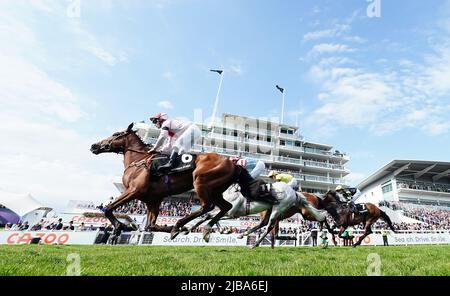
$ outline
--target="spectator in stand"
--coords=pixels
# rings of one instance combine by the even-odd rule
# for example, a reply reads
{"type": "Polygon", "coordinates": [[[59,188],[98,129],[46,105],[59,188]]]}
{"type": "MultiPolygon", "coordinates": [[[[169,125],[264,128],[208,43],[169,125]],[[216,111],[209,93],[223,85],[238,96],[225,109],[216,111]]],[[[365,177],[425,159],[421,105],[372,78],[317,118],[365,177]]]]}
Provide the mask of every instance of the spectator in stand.
{"type": "Polygon", "coordinates": [[[29,226],[28,221],[26,221],[20,226],[19,230],[23,231],[24,230],[28,230],[29,228],[29,226]]]}
{"type": "Polygon", "coordinates": [[[78,226],[77,231],[86,231],[86,228],[84,222],[83,222],[78,226]]]}
{"type": "Polygon", "coordinates": [[[58,222],[53,229],[54,230],[58,230],[58,231],[63,229],[63,227],[62,218],[60,218],[59,217],[58,222]]]}

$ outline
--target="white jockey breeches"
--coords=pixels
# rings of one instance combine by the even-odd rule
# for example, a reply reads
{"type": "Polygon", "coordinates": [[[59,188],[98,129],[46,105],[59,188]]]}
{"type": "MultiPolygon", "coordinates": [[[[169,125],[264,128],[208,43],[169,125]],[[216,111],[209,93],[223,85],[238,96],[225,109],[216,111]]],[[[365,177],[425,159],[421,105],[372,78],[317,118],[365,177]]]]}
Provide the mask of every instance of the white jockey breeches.
{"type": "Polygon", "coordinates": [[[192,124],[179,134],[176,134],[169,139],[166,143],[162,149],[162,152],[165,153],[170,154],[172,150],[178,152],[178,154],[188,153],[194,145],[201,139],[202,134],[200,130],[196,124],[192,124]]]}
{"type": "Polygon", "coordinates": [[[297,185],[297,180],[296,178],[292,178],[291,181],[290,180],[287,184],[292,188],[295,188],[297,185]]]}
{"type": "Polygon", "coordinates": [[[254,178],[254,179],[258,177],[264,172],[266,167],[265,166],[264,162],[258,160],[255,166],[251,172],[250,173],[251,177],[254,178]]]}

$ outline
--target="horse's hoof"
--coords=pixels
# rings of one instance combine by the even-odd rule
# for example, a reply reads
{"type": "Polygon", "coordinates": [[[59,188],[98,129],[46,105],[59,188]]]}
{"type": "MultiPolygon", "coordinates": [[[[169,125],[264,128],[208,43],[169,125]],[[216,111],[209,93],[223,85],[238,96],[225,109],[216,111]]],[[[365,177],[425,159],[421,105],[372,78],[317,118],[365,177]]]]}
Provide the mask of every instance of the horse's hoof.
{"type": "Polygon", "coordinates": [[[239,239],[243,239],[244,235],[242,235],[242,234],[237,237],[239,239]]]}
{"type": "Polygon", "coordinates": [[[180,233],[180,231],[176,229],[172,229],[171,234],[171,235],[170,239],[172,240],[176,238],[180,233]]]}
{"type": "Polygon", "coordinates": [[[203,234],[203,238],[205,242],[209,242],[210,236],[210,232],[204,232],[203,234]]]}
{"type": "Polygon", "coordinates": [[[355,244],[353,244],[352,247],[355,248],[358,246],[355,244]]]}
{"type": "Polygon", "coordinates": [[[252,250],[256,248],[258,246],[256,245],[250,245],[249,248],[250,249],[252,250]]]}

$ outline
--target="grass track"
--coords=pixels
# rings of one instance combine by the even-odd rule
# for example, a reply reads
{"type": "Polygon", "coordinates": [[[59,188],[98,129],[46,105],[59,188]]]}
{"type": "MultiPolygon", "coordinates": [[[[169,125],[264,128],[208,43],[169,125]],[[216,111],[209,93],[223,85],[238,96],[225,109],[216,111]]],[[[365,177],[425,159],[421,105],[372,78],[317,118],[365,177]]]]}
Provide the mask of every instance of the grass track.
{"type": "Polygon", "coordinates": [[[450,246],[410,246],[339,248],[295,248],[281,247],[274,250],[267,248],[261,248],[250,250],[244,247],[168,247],[146,246],[68,246],[22,245],[12,246],[0,245],[0,276],[9,275],[65,275],[68,264],[66,258],[69,253],[79,253],[81,260],[81,275],[228,275],[346,275],[365,276],[368,264],[367,257],[369,253],[378,253],[381,259],[381,275],[450,275],[450,246]]]}

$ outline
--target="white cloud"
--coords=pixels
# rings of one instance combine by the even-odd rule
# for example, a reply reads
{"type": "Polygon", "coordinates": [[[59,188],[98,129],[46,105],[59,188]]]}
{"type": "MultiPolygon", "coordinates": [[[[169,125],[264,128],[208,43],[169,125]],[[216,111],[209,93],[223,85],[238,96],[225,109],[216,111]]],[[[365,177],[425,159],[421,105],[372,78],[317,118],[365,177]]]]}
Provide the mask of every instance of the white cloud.
{"type": "Polygon", "coordinates": [[[18,115],[31,117],[40,116],[55,116],[61,120],[72,122],[80,119],[83,114],[81,110],[76,97],[69,89],[60,83],[52,79],[44,72],[34,65],[19,57],[8,55],[2,55],[0,50],[0,78],[0,101],[3,110],[15,111],[19,112],[18,115]]]}
{"type": "MultiPolygon", "coordinates": [[[[111,182],[114,172],[121,172],[121,161],[115,156],[94,157],[89,150],[90,145],[94,142],[93,138],[84,135],[72,128],[72,123],[79,123],[85,119],[86,112],[81,104],[78,96],[68,85],[52,76],[42,65],[49,67],[52,63],[46,63],[50,61],[57,63],[59,57],[49,57],[46,48],[47,44],[39,39],[38,29],[28,24],[33,23],[34,19],[27,19],[12,8],[16,2],[2,2],[0,12],[0,38],[5,41],[0,48],[0,116],[1,120],[0,133],[4,139],[0,148],[0,162],[2,166],[0,173],[0,188],[7,191],[21,193],[30,193],[38,199],[52,206],[63,207],[69,199],[83,199],[102,201],[106,197],[117,193],[111,182]]],[[[51,13],[55,6],[45,6],[49,2],[41,0],[39,8],[40,13],[51,13]]],[[[24,1],[17,4],[25,7],[24,1]]]]}
{"type": "Polygon", "coordinates": [[[110,66],[112,66],[116,65],[117,61],[117,58],[111,54],[111,53],[100,47],[94,47],[96,46],[88,47],[90,46],[83,48],[110,66]]]}
{"type": "Polygon", "coordinates": [[[354,52],[356,50],[344,44],[326,43],[322,43],[320,44],[314,45],[313,47],[307,55],[309,57],[315,57],[323,54],[344,53],[354,52]]]}
{"type": "Polygon", "coordinates": [[[335,24],[334,28],[329,29],[314,31],[306,33],[302,38],[306,41],[315,40],[325,38],[337,37],[341,35],[350,29],[350,26],[347,24],[335,24]]]}
{"type": "Polygon", "coordinates": [[[97,36],[84,27],[78,19],[74,19],[73,21],[63,23],[67,26],[67,30],[75,37],[79,47],[83,50],[91,54],[109,66],[115,66],[119,62],[128,62],[128,56],[123,50],[119,49],[114,49],[111,45],[109,49],[105,46],[104,46],[97,36]]]}
{"type": "Polygon", "coordinates": [[[450,132],[450,119],[447,115],[450,111],[450,101],[447,94],[450,89],[450,57],[450,51],[439,47],[434,54],[428,56],[424,64],[415,64],[409,61],[403,61],[398,64],[395,71],[386,66],[381,71],[374,71],[361,67],[342,56],[333,56],[321,59],[311,66],[308,76],[321,88],[317,97],[322,103],[307,120],[308,125],[321,126],[321,133],[332,133],[339,127],[348,126],[366,128],[378,135],[395,132],[405,128],[419,128],[429,135],[436,135],[450,132]],[[345,115],[340,115],[343,109],[345,115]]]}
{"type": "Polygon", "coordinates": [[[162,100],[164,101],[160,101],[158,104],[159,107],[166,109],[173,109],[173,105],[170,101],[166,100],[162,100]]]}

